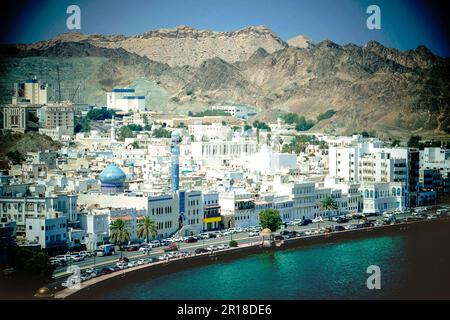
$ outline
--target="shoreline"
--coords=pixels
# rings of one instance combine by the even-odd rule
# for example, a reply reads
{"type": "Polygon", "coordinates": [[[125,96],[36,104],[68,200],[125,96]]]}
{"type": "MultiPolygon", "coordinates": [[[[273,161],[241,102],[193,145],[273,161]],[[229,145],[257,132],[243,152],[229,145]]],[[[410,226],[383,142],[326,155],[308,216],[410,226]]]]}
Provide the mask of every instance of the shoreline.
{"type": "Polygon", "coordinates": [[[448,227],[450,220],[449,215],[432,220],[415,221],[396,224],[335,232],[324,234],[306,236],[283,240],[285,241],[280,247],[264,248],[260,247],[260,241],[254,244],[243,244],[238,247],[219,251],[212,254],[208,253],[188,257],[173,259],[169,261],[162,261],[146,265],[138,266],[98,277],[81,283],[79,289],[64,289],[56,292],[53,298],[58,300],[65,299],[81,300],[88,299],[100,299],[104,292],[120,289],[120,288],[134,283],[138,283],[144,279],[149,280],[168,274],[215,263],[227,262],[251,255],[282,250],[297,249],[322,244],[333,243],[350,240],[369,238],[373,236],[399,235],[405,232],[410,232],[426,228],[435,228],[439,226],[448,227]]]}

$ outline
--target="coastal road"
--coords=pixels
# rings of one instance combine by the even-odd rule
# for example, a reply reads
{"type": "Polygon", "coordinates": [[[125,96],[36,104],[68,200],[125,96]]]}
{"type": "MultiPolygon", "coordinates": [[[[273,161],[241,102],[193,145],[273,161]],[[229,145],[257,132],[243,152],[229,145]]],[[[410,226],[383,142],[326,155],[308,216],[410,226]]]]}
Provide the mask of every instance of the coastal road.
{"type": "MultiPolygon", "coordinates": [[[[91,257],[87,258],[83,261],[72,263],[70,264],[78,266],[82,270],[89,268],[95,268],[111,266],[116,264],[121,255],[125,256],[131,260],[136,260],[140,258],[158,257],[164,253],[164,247],[156,247],[158,248],[153,248],[149,255],[145,254],[139,251],[129,252],[125,251],[117,252],[116,255],[103,257],[91,257]]],[[[249,237],[249,232],[242,232],[226,236],[202,240],[195,243],[178,242],[179,250],[180,251],[194,252],[196,248],[205,248],[212,245],[228,244],[230,240],[236,240],[239,244],[248,243],[253,243],[262,241],[260,236],[249,237]]],[[[343,223],[339,224],[333,221],[329,221],[324,219],[324,221],[319,223],[313,223],[306,226],[289,226],[285,229],[283,228],[278,231],[287,230],[293,230],[301,232],[312,231],[326,227],[332,227],[338,225],[344,226],[357,223],[357,220],[351,220],[347,223],[343,223]]],[[[54,278],[57,279],[69,275],[67,266],[65,267],[58,267],[54,273],[54,278]]],[[[397,219],[401,219],[411,217],[411,214],[401,214],[396,216],[397,219]]],[[[383,216],[377,216],[375,217],[370,217],[369,220],[382,220],[383,216]]]]}

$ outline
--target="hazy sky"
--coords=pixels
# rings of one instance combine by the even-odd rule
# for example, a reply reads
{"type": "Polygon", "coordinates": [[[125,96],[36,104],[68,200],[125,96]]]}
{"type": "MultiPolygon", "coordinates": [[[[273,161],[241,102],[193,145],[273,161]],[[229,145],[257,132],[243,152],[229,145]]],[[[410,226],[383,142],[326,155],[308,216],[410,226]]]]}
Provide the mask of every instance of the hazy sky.
{"type": "Polygon", "coordinates": [[[315,42],[329,39],[340,44],[353,43],[361,45],[370,40],[376,40],[386,45],[404,50],[413,49],[423,43],[438,55],[450,56],[445,11],[442,5],[445,1],[401,0],[222,0],[82,0],[51,0],[45,1],[15,0],[21,4],[10,8],[3,2],[1,12],[2,42],[28,43],[51,38],[58,34],[69,31],[66,27],[66,7],[71,4],[78,4],[81,9],[81,33],[91,33],[135,35],[150,30],[186,25],[196,28],[218,31],[232,31],[252,25],[265,25],[285,40],[300,34],[308,35],[315,42]],[[369,30],[366,26],[367,15],[366,10],[370,4],[377,4],[381,9],[382,30],[369,30]]]}

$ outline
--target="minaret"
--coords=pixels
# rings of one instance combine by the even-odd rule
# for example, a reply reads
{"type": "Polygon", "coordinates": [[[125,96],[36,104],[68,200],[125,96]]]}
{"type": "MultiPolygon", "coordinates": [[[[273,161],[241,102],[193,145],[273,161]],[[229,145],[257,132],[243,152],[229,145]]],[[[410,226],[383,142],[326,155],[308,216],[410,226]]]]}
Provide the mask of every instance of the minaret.
{"type": "Polygon", "coordinates": [[[114,116],[113,114],[111,121],[111,143],[112,143],[116,142],[115,135],[115,125],[114,116]]]}
{"type": "Polygon", "coordinates": [[[171,156],[171,162],[172,182],[171,180],[172,186],[172,191],[175,192],[179,190],[179,165],[180,145],[179,147],[180,141],[180,133],[177,131],[173,131],[171,137],[171,144],[170,148],[171,156]]]}

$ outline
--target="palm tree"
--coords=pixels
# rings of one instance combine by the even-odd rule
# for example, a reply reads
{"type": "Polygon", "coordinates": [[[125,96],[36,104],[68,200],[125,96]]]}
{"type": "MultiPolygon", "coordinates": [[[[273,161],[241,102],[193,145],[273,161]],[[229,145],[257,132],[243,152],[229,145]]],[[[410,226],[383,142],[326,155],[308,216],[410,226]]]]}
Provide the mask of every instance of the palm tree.
{"type": "Polygon", "coordinates": [[[130,235],[129,226],[126,221],[122,219],[118,219],[111,222],[110,227],[110,237],[112,242],[117,245],[118,244],[120,249],[122,248],[122,244],[128,242],[130,239],[130,235]]]}
{"type": "Polygon", "coordinates": [[[322,210],[326,210],[328,213],[328,219],[331,220],[331,215],[330,217],[331,211],[332,210],[337,210],[338,208],[337,202],[332,198],[329,196],[328,196],[322,200],[320,204],[320,206],[322,210]]]}
{"type": "Polygon", "coordinates": [[[149,242],[149,238],[157,235],[157,231],[155,221],[150,218],[149,216],[146,216],[139,220],[137,227],[137,234],[140,239],[144,239],[145,238],[147,243],[149,242]]]}

